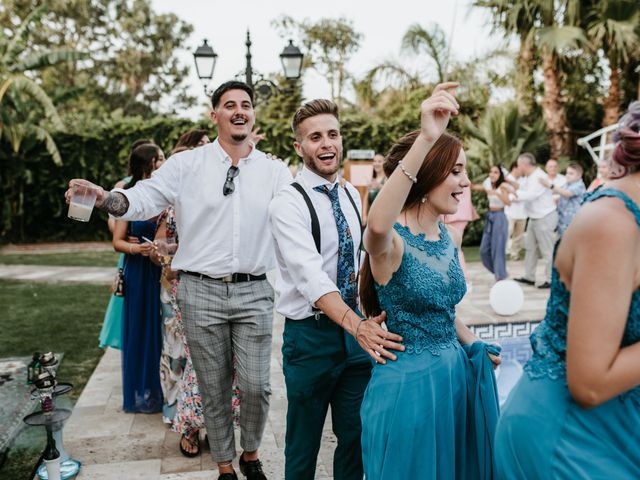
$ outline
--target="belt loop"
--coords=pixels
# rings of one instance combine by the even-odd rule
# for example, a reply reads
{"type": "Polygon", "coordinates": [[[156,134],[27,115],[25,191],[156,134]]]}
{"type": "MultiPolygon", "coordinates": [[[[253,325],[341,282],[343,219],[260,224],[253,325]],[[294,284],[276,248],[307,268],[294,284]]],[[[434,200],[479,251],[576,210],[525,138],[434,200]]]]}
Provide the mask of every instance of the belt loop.
{"type": "Polygon", "coordinates": [[[314,313],[314,317],[316,324],[316,328],[319,329],[320,327],[320,320],[322,313],[320,310],[316,310],[314,313]]]}

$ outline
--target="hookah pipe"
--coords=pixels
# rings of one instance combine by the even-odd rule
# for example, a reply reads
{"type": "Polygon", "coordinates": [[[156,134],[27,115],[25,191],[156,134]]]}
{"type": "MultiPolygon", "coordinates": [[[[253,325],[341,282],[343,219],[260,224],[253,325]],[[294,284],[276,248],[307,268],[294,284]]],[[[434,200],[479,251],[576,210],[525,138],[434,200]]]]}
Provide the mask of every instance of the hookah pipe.
{"type": "Polygon", "coordinates": [[[56,383],[55,378],[49,369],[48,369],[41,363],[45,370],[45,372],[39,375],[36,380],[35,384],[39,394],[43,413],[49,421],[45,422],[45,426],[47,437],[47,443],[42,455],[42,458],[45,463],[49,480],[60,480],[60,453],[56,447],[56,443],[53,437],[52,421],[51,417],[54,409],[53,396],[56,383]]]}

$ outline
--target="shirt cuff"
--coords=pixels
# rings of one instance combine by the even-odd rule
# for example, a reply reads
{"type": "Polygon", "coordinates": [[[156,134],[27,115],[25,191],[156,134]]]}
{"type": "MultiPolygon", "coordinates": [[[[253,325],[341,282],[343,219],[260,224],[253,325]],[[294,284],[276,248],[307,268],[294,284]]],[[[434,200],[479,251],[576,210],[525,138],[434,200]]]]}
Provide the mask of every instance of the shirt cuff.
{"type": "Polygon", "coordinates": [[[326,294],[333,292],[339,292],[339,290],[335,283],[330,280],[326,273],[323,272],[309,279],[305,284],[299,286],[298,289],[311,305],[315,306],[316,301],[326,294]]]}

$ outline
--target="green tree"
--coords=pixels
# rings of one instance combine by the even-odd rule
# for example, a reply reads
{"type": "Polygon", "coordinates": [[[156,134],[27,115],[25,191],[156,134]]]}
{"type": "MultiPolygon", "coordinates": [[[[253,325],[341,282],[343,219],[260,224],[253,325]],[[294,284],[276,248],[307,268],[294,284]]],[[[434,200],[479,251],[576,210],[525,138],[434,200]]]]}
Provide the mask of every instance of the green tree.
{"type": "Polygon", "coordinates": [[[437,74],[436,83],[441,83],[445,81],[449,60],[449,46],[444,32],[440,26],[434,23],[430,25],[427,29],[418,24],[411,25],[402,38],[402,51],[418,55],[426,54],[432,60],[435,65],[437,74]]]}
{"type": "Polygon", "coordinates": [[[93,118],[101,118],[118,109],[125,115],[153,116],[160,108],[161,100],[173,96],[169,108],[173,111],[192,106],[196,100],[184,93],[184,82],[189,68],[180,65],[175,54],[177,49],[182,48],[193,28],[173,14],[157,14],[153,11],[150,0],[45,0],[4,0],[0,9],[0,27],[11,30],[29,12],[46,3],[48,10],[37,30],[32,33],[32,43],[36,49],[67,49],[90,52],[90,58],[70,63],[54,71],[46,71],[39,74],[42,85],[54,97],[64,97],[66,101],[58,106],[61,115],[69,115],[76,118],[79,125],[85,125],[93,118]]]}
{"type": "MultiPolygon", "coordinates": [[[[577,57],[581,53],[580,48],[586,45],[586,37],[580,25],[581,19],[581,2],[577,0],[517,0],[501,2],[497,0],[489,3],[499,5],[491,9],[496,17],[494,24],[500,26],[507,34],[514,33],[519,34],[521,42],[521,55],[525,53],[522,49],[531,36],[540,56],[543,76],[543,90],[542,111],[549,137],[550,151],[551,156],[557,158],[567,156],[572,150],[571,130],[566,111],[564,98],[562,94],[562,80],[563,76],[562,63],[565,59],[577,57]]],[[[489,7],[482,2],[476,2],[475,5],[489,7]]],[[[525,61],[520,57],[520,63],[525,61]]]]}
{"type": "Polygon", "coordinates": [[[477,0],[472,4],[477,7],[487,9],[492,16],[493,31],[501,31],[507,38],[515,34],[519,40],[519,50],[516,58],[515,79],[515,86],[516,100],[519,111],[522,115],[530,115],[535,107],[535,95],[533,79],[533,73],[536,67],[536,50],[534,42],[534,28],[538,12],[538,3],[534,0],[477,0]]]}
{"type": "Polygon", "coordinates": [[[359,48],[363,37],[361,33],[355,31],[352,22],[344,18],[322,18],[316,21],[307,20],[297,21],[291,17],[283,16],[271,22],[285,37],[295,31],[305,48],[305,63],[307,68],[312,68],[326,78],[330,86],[331,98],[340,106],[344,99],[344,90],[348,80],[351,76],[346,67],[349,60],[359,48]]]}
{"type": "Polygon", "coordinates": [[[635,0],[602,0],[594,2],[593,7],[589,10],[586,21],[588,35],[592,45],[596,49],[602,49],[610,70],[609,81],[609,88],[604,103],[604,116],[602,125],[606,126],[617,122],[620,115],[620,106],[622,101],[620,89],[620,75],[632,56],[640,59],[640,4],[635,0]]]}
{"type": "Polygon", "coordinates": [[[30,151],[39,144],[44,144],[47,152],[55,164],[60,165],[62,161],[60,153],[51,133],[63,129],[63,123],[51,99],[39,83],[32,79],[33,72],[52,66],[82,58],[82,53],[62,50],[34,51],[25,47],[31,43],[31,33],[39,27],[40,20],[46,9],[41,6],[27,16],[23,22],[7,35],[4,31],[0,30],[0,187],[2,202],[2,232],[10,228],[14,219],[22,220],[24,201],[23,191],[25,183],[30,181],[33,172],[26,168],[24,159],[30,151]]]}
{"type": "Polygon", "coordinates": [[[468,116],[462,117],[462,132],[468,137],[466,153],[469,159],[468,171],[472,180],[477,181],[486,175],[491,165],[502,165],[507,167],[513,163],[521,153],[526,151],[536,153],[540,151],[547,143],[544,123],[541,118],[531,125],[527,125],[518,110],[517,104],[509,102],[502,105],[488,108],[477,122],[477,127],[468,116]]]}

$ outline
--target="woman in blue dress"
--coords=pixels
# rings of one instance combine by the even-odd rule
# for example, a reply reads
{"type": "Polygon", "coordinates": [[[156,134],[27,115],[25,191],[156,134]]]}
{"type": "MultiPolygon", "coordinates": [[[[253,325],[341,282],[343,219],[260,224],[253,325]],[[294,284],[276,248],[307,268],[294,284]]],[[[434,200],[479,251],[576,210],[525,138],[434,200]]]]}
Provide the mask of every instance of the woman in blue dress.
{"type": "Polygon", "coordinates": [[[614,177],[603,187],[590,194],[564,235],[557,249],[545,321],[531,335],[533,357],[525,367],[525,373],[509,396],[496,435],[496,463],[500,479],[640,479],[640,207],[640,102],[634,102],[621,120],[615,136],[617,143],[612,158],[614,177]]]}
{"type": "Polygon", "coordinates": [[[466,160],[460,141],[444,132],[451,114],[457,114],[459,109],[455,96],[456,82],[437,85],[433,95],[421,105],[421,130],[406,135],[393,146],[384,164],[388,178],[371,209],[364,241],[368,256],[364,266],[360,292],[362,305],[369,317],[386,311],[388,331],[401,335],[405,350],[397,353],[396,360],[375,365],[361,408],[363,463],[367,480],[414,479],[490,479],[493,474],[491,445],[498,412],[497,396],[493,366],[499,363],[498,352],[480,341],[456,317],[455,308],[466,292],[465,279],[458,259],[461,237],[454,228],[450,229],[439,221],[439,216],[456,213],[462,192],[470,185],[465,169],[466,160]]]}
{"type": "MultiPolygon", "coordinates": [[[[155,219],[141,221],[116,221],[113,243],[115,250],[126,254],[124,265],[124,293],[122,339],[123,409],[127,412],[154,413],[162,411],[163,399],[159,370],[162,341],[162,326],[160,314],[160,267],[151,262],[149,257],[153,251],[153,244],[143,240],[155,238],[157,225],[155,219]],[[129,236],[141,239],[140,243],[128,242],[129,236]]],[[[138,181],[148,178],[163,155],[158,146],[154,144],[146,144],[138,147],[131,153],[129,163],[132,179],[124,188],[130,188],[138,181]]]]}
{"type": "MultiPolygon", "coordinates": [[[[122,333],[122,319],[124,298],[118,295],[112,294],[109,301],[99,337],[99,347],[105,349],[109,347],[117,349],[121,349],[122,333]]],[[[141,139],[134,142],[131,147],[131,152],[140,145],[154,143],[148,139],[141,139]]],[[[123,188],[127,183],[131,181],[131,176],[129,175],[116,183],[114,188],[123,188]]],[[[108,221],[108,227],[113,239],[113,234],[116,223],[115,217],[109,216],[108,221]]],[[[118,260],[117,269],[119,270],[124,267],[125,254],[121,253],[118,260]]],[[[127,240],[134,240],[132,237],[127,240]]]]}

